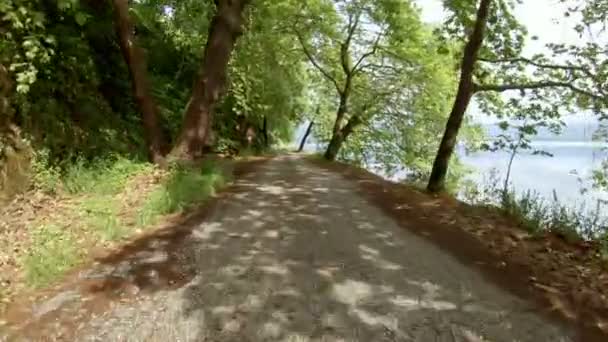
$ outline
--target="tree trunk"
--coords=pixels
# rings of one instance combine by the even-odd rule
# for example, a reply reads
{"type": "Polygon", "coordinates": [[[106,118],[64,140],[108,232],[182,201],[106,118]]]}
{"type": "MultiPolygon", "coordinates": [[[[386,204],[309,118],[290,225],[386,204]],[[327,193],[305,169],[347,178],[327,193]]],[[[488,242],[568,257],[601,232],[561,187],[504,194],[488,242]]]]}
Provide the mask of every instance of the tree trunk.
{"type": "Polygon", "coordinates": [[[11,101],[13,89],[13,84],[11,76],[9,74],[8,69],[2,64],[0,64],[0,129],[7,127],[13,117],[14,112],[11,101]]]}
{"type": "Polygon", "coordinates": [[[333,134],[329,144],[324,155],[325,160],[333,161],[336,159],[337,155],[343,144],[344,140],[343,136],[342,135],[340,131],[338,134],[333,134]]]}
{"type": "Polygon", "coordinates": [[[347,80],[346,84],[345,89],[340,95],[340,99],[339,106],[337,111],[333,129],[332,132],[334,135],[338,133],[342,127],[342,123],[344,118],[348,111],[348,102],[350,94],[350,89],[349,85],[351,84],[350,80],[350,76],[347,76],[347,80]]]}
{"type": "Polygon", "coordinates": [[[174,158],[181,159],[192,159],[202,155],[204,147],[208,142],[214,108],[224,90],[228,63],[235,44],[242,31],[243,18],[242,13],[249,0],[216,0],[217,11],[212,20],[198,77],[194,84],[192,94],[185,113],[181,132],[171,153],[174,158]]]}
{"type": "Polygon", "coordinates": [[[147,69],[143,50],[137,46],[134,36],[134,28],[129,16],[128,0],[113,0],[116,29],[120,44],[121,51],[129,70],[134,95],[142,115],[143,125],[149,160],[155,163],[158,163],[164,160],[164,153],[163,149],[165,141],[160,125],[158,108],[151,93],[147,77],[147,69]]]}
{"type": "Polygon", "coordinates": [[[509,190],[509,183],[511,174],[512,166],[520,145],[523,138],[521,135],[518,141],[516,146],[514,146],[511,152],[507,168],[507,172],[505,178],[503,186],[503,198],[505,197],[509,190]]]}
{"type": "Polygon", "coordinates": [[[301,140],[298,150],[298,152],[302,152],[304,148],[306,141],[312,130],[313,124],[314,126],[314,121],[311,121],[308,126],[302,139],[301,140]]]}
{"type": "Polygon", "coordinates": [[[324,156],[325,159],[332,161],[336,159],[337,155],[343,144],[346,140],[352,133],[356,127],[361,123],[361,119],[357,116],[352,116],[347,123],[337,134],[333,134],[324,156]]]}
{"type": "Polygon", "coordinates": [[[244,115],[237,115],[236,121],[237,123],[237,137],[241,147],[244,148],[248,147],[247,140],[247,132],[250,126],[246,116],[244,115]]]}
{"type": "Polygon", "coordinates": [[[263,125],[262,130],[264,141],[264,147],[267,148],[269,147],[269,142],[268,129],[268,125],[267,118],[265,115],[263,118],[263,125]]]}
{"type": "Polygon", "coordinates": [[[439,192],[444,191],[449,162],[457,142],[457,137],[467,108],[474,91],[473,74],[475,64],[477,60],[478,52],[482,44],[489,10],[489,6],[492,0],[481,0],[477,13],[477,16],[474,28],[465,47],[462,62],[460,79],[456,97],[446,127],[442,140],[435,159],[427,188],[431,192],[439,192]]]}

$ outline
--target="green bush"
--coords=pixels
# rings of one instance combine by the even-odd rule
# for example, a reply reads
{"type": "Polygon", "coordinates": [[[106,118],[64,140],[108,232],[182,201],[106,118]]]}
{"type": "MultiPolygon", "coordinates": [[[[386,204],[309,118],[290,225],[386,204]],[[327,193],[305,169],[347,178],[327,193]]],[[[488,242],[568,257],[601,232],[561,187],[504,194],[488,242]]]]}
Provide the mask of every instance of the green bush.
{"type": "Polygon", "coordinates": [[[466,201],[474,205],[487,205],[496,206],[507,215],[517,220],[524,229],[534,234],[550,231],[557,233],[569,241],[576,241],[581,239],[592,240],[602,240],[608,238],[608,218],[602,215],[602,204],[598,202],[595,209],[591,209],[582,205],[578,206],[566,205],[558,197],[554,190],[552,200],[545,199],[537,192],[529,190],[518,195],[513,188],[504,189],[495,172],[491,172],[488,179],[482,185],[466,188],[462,195],[466,201]]]}
{"type": "Polygon", "coordinates": [[[529,190],[518,197],[513,191],[499,192],[501,197],[500,201],[501,209],[507,214],[517,219],[522,227],[528,231],[535,234],[542,232],[544,229],[545,222],[550,218],[550,214],[543,198],[536,192],[535,192],[529,190]]]}

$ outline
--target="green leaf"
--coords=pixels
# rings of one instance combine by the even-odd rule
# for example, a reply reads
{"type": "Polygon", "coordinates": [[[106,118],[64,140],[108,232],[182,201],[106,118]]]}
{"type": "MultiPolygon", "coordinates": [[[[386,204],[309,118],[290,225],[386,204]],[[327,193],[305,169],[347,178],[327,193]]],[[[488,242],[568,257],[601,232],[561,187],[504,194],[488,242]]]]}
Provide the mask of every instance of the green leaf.
{"type": "Polygon", "coordinates": [[[75,15],[75,20],[79,26],[84,26],[88,20],[88,16],[89,17],[86,13],[82,12],[77,12],[75,15]]]}

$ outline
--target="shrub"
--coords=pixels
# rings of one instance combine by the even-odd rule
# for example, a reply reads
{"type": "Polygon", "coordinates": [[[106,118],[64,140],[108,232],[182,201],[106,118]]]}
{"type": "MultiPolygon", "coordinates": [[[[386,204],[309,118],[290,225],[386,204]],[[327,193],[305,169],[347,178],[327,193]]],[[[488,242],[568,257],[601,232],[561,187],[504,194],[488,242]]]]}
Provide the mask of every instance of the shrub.
{"type": "Polygon", "coordinates": [[[603,239],[608,235],[608,217],[602,215],[600,201],[593,210],[583,205],[575,206],[563,204],[554,190],[552,200],[548,200],[535,191],[528,191],[518,194],[512,188],[505,190],[499,186],[497,181],[475,191],[467,190],[468,200],[474,204],[487,204],[497,206],[501,211],[517,220],[520,225],[529,232],[536,234],[546,231],[551,231],[559,234],[569,241],[574,241],[582,239],[594,240],[603,239]]]}

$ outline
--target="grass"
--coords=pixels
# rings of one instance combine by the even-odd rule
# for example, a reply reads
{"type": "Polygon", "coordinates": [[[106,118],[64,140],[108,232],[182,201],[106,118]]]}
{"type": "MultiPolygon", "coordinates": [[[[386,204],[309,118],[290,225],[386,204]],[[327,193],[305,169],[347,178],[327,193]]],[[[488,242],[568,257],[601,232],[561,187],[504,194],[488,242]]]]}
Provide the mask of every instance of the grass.
{"type": "Polygon", "coordinates": [[[564,204],[558,197],[555,190],[551,199],[547,199],[534,191],[527,191],[518,195],[512,187],[505,191],[500,184],[496,175],[491,174],[489,179],[482,186],[478,186],[473,189],[467,189],[464,195],[466,201],[475,205],[495,206],[502,212],[517,221],[521,227],[533,234],[537,235],[549,231],[562,236],[566,241],[573,242],[587,240],[599,242],[604,248],[604,252],[608,257],[608,218],[602,215],[602,205],[598,202],[596,207],[592,209],[584,206],[575,206],[564,204]]]}
{"type": "Polygon", "coordinates": [[[36,287],[40,287],[48,284],[55,280],[65,272],[78,264],[81,259],[81,255],[78,250],[76,239],[64,227],[52,225],[45,225],[35,228],[32,234],[32,242],[29,252],[23,256],[22,261],[26,279],[29,285],[36,287]]]}
{"type": "Polygon", "coordinates": [[[121,157],[111,157],[97,160],[88,165],[79,160],[67,169],[62,179],[62,183],[66,192],[73,195],[82,195],[77,210],[87,230],[96,233],[103,241],[116,241],[126,236],[128,232],[118,217],[121,203],[119,204],[120,194],[126,190],[127,182],[136,176],[153,171],[153,165],[121,157]]]}
{"type": "Polygon", "coordinates": [[[199,204],[215,194],[217,188],[222,187],[227,181],[222,169],[211,163],[206,163],[199,167],[192,167],[178,166],[173,169],[169,177],[160,188],[151,193],[148,199],[142,207],[138,215],[138,222],[140,226],[144,226],[156,223],[161,216],[185,210],[194,205],[199,204]]]}
{"type": "Polygon", "coordinates": [[[512,190],[503,196],[500,206],[505,213],[517,219],[524,228],[533,233],[541,233],[546,231],[550,231],[558,234],[570,242],[585,240],[593,240],[600,241],[605,240],[608,236],[608,218],[602,217],[601,206],[599,203],[595,210],[584,207],[573,207],[562,203],[554,192],[552,200],[548,200],[542,197],[537,193],[529,191],[518,196],[512,190]]]}
{"type": "Polygon", "coordinates": [[[18,258],[25,282],[32,287],[42,287],[51,284],[67,271],[86,259],[86,251],[100,242],[111,243],[127,237],[136,231],[159,222],[166,215],[187,210],[205,201],[230,180],[225,174],[226,168],[210,161],[194,166],[175,166],[166,171],[156,169],[153,165],[144,162],[118,157],[111,157],[88,162],[79,160],[61,172],[54,168],[37,166],[34,180],[37,190],[45,192],[57,201],[70,203],[47,217],[36,219],[29,229],[29,241],[25,252],[21,252],[18,258]]]}
{"type": "Polygon", "coordinates": [[[87,225],[88,229],[94,232],[102,239],[106,241],[115,241],[124,237],[128,233],[124,226],[121,223],[118,217],[119,206],[117,202],[106,196],[86,198],[79,207],[79,210],[84,218],[84,224],[87,225]]]}
{"type": "Polygon", "coordinates": [[[80,160],[68,167],[63,178],[63,185],[67,191],[72,194],[90,193],[99,194],[114,194],[121,191],[124,187],[127,181],[133,176],[142,172],[149,171],[154,167],[150,164],[136,161],[121,157],[111,157],[100,159],[88,164],[80,160]]]}

